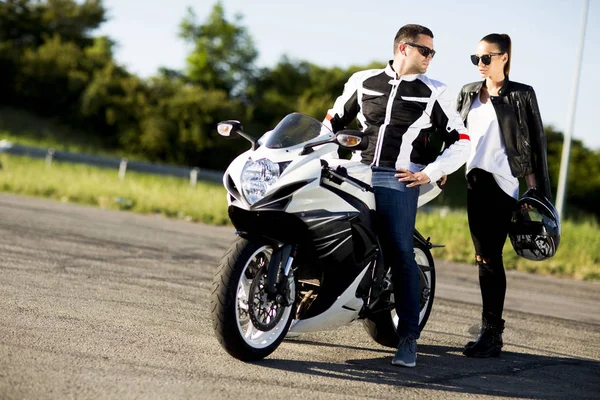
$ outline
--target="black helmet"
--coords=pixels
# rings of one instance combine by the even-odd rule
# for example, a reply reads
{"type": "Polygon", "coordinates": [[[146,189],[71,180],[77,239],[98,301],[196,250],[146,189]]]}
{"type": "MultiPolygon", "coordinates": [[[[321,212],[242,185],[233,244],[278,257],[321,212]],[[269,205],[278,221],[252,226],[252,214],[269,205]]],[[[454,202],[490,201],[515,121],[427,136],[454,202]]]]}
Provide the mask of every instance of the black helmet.
{"type": "Polygon", "coordinates": [[[509,232],[510,240],[514,249],[518,255],[530,260],[540,261],[554,256],[559,245],[561,233],[559,217],[555,208],[549,200],[535,189],[529,189],[520,197],[513,212],[509,232]]]}

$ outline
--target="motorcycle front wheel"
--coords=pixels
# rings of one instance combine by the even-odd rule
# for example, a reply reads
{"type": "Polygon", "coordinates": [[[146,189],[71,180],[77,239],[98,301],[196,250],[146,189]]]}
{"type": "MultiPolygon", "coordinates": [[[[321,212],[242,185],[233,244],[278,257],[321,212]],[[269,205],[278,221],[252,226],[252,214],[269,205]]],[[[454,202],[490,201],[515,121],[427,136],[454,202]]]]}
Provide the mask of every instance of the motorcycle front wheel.
{"type": "Polygon", "coordinates": [[[266,273],[273,250],[271,246],[239,238],[232,243],[220,262],[219,267],[214,279],[211,298],[212,321],[216,336],[222,347],[232,356],[243,361],[257,361],[266,357],[276,349],[284,338],[294,317],[295,282],[293,276],[288,280],[287,297],[292,305],[286,305],[266,297],[266,273]]]}
{"type": "MultiPolygon", "coordinates": [[[[415,259],[419,268],[420,290],[420,300],[419,331],[422,331],[426,324],[432,309],[435,291],[435,287],[436,279],[434,261],[429,248],[416,241],[414,249],[415,259]]],[[[372,314],[363,320],[363,325],[365,329],[376,342],[384,346],[396,348],[399,342],[399,338],[397,334],[398,317],[394,308],[390,311],[383,311],[372,314]]]]}

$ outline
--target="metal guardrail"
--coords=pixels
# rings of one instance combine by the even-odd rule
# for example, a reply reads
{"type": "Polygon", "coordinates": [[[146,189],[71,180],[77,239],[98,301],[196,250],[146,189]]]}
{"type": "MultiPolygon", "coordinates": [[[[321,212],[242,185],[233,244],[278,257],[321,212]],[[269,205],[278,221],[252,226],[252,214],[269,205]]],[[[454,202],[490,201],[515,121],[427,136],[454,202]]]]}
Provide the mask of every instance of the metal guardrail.
{"type": "Polygon", "coordinates": [[[109,157],[78,153],[74,153],[63,151],[58,151],[51,148],[47,149],[14,144],[5,140],[0,140],[0,153],[6,153],[14,155],[31,157],[32,158],[45,158],[48,167],[55,161],[92,165],[103,168],[107,168],[118,169],[120,179],[124,179],[127,170],[151,174],[165,175],[191,179],[190,182],[194,187],[197,180],[201,180],[215,182],[222,182],[223,172],[193,167],[181,167],[177,166],[156,164],[136,161],[131,161],[126,158],[121,158],[109,157]]]}

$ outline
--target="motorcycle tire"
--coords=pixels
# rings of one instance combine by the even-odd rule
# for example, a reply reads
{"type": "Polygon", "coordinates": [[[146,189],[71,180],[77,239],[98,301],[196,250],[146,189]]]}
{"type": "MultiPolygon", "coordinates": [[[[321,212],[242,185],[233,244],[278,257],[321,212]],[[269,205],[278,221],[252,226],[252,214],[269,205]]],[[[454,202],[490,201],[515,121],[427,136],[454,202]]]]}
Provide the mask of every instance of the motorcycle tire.
{"type": "MultiPolygon", "coordinates": [[[[422,331],[426,324],[430,315],[432,309],[435,292],[435,288],[436,278],[434,261],[429,248],[416,241],[414,250],[416,259],[419,266],[421,305],[419,324],[419,331],[422,331]],[[424,292],[429,289],[428,293],[424,292]]],[[[396,331],[397,327],[397,319],[395,310],[388,312],[384,311],[375,313],[369,316],[363,320],[363,325],[365,329],[374,340],[379,344],[383,346],[395,348],[398,346],[399,338],[396,331]]]]}
{"type": "MultiPolygon", "coordinates": [[[[257,361],[266,357],[274,351],[285,337],[295,314],[295,304],[288,306],[271,302],[271,308],[266,312],[249,316],[257,303],[260,307],[260,299],[265,298],[264,293],[250,294],[251,290],[264,290],[265,285],[257,285],[254,281],[260,278],[261,271],[266,271],[273,250],[271,246],[246,240],[238,237],[231,245],[222,258],[214,278],[211,297],[211,310],[213,326],[217,339],[223,348],[232,356],[243,361],[257,361]],[[268,319],[265,323],[274,326],[265,332],[257,328],[254,323],[260,316],[268,319]],[[274,325],[271,317],[275,309],[275,318],[280,317],[274,325]],[[249,305],[249,299],[253,299],[255,304],[249,305]]],[[[295,298],[295,283],[292,275],[288,289],[293,291],[290,297],[295,298]]]]}

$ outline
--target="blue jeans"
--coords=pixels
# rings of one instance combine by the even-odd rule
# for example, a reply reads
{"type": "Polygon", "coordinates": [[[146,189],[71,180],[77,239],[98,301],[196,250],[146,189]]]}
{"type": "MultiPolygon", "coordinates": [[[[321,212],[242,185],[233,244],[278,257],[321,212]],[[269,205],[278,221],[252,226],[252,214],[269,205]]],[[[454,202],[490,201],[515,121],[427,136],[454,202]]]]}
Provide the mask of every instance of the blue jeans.
{"type": "Polygon", "coordinates": [[[391,268],[396,310],[399,320],[397,331],[399,336],[415,339],[419,339],[420,287],[418,267],[414,257],[414,232],[419,192],[419,187],[408,188],[404,182],[400,182],[394,176],[397,172],[392,168],[373,167],[372,185],[374,190],[377,212],[377,231],[386,262],[391,268]]]}

